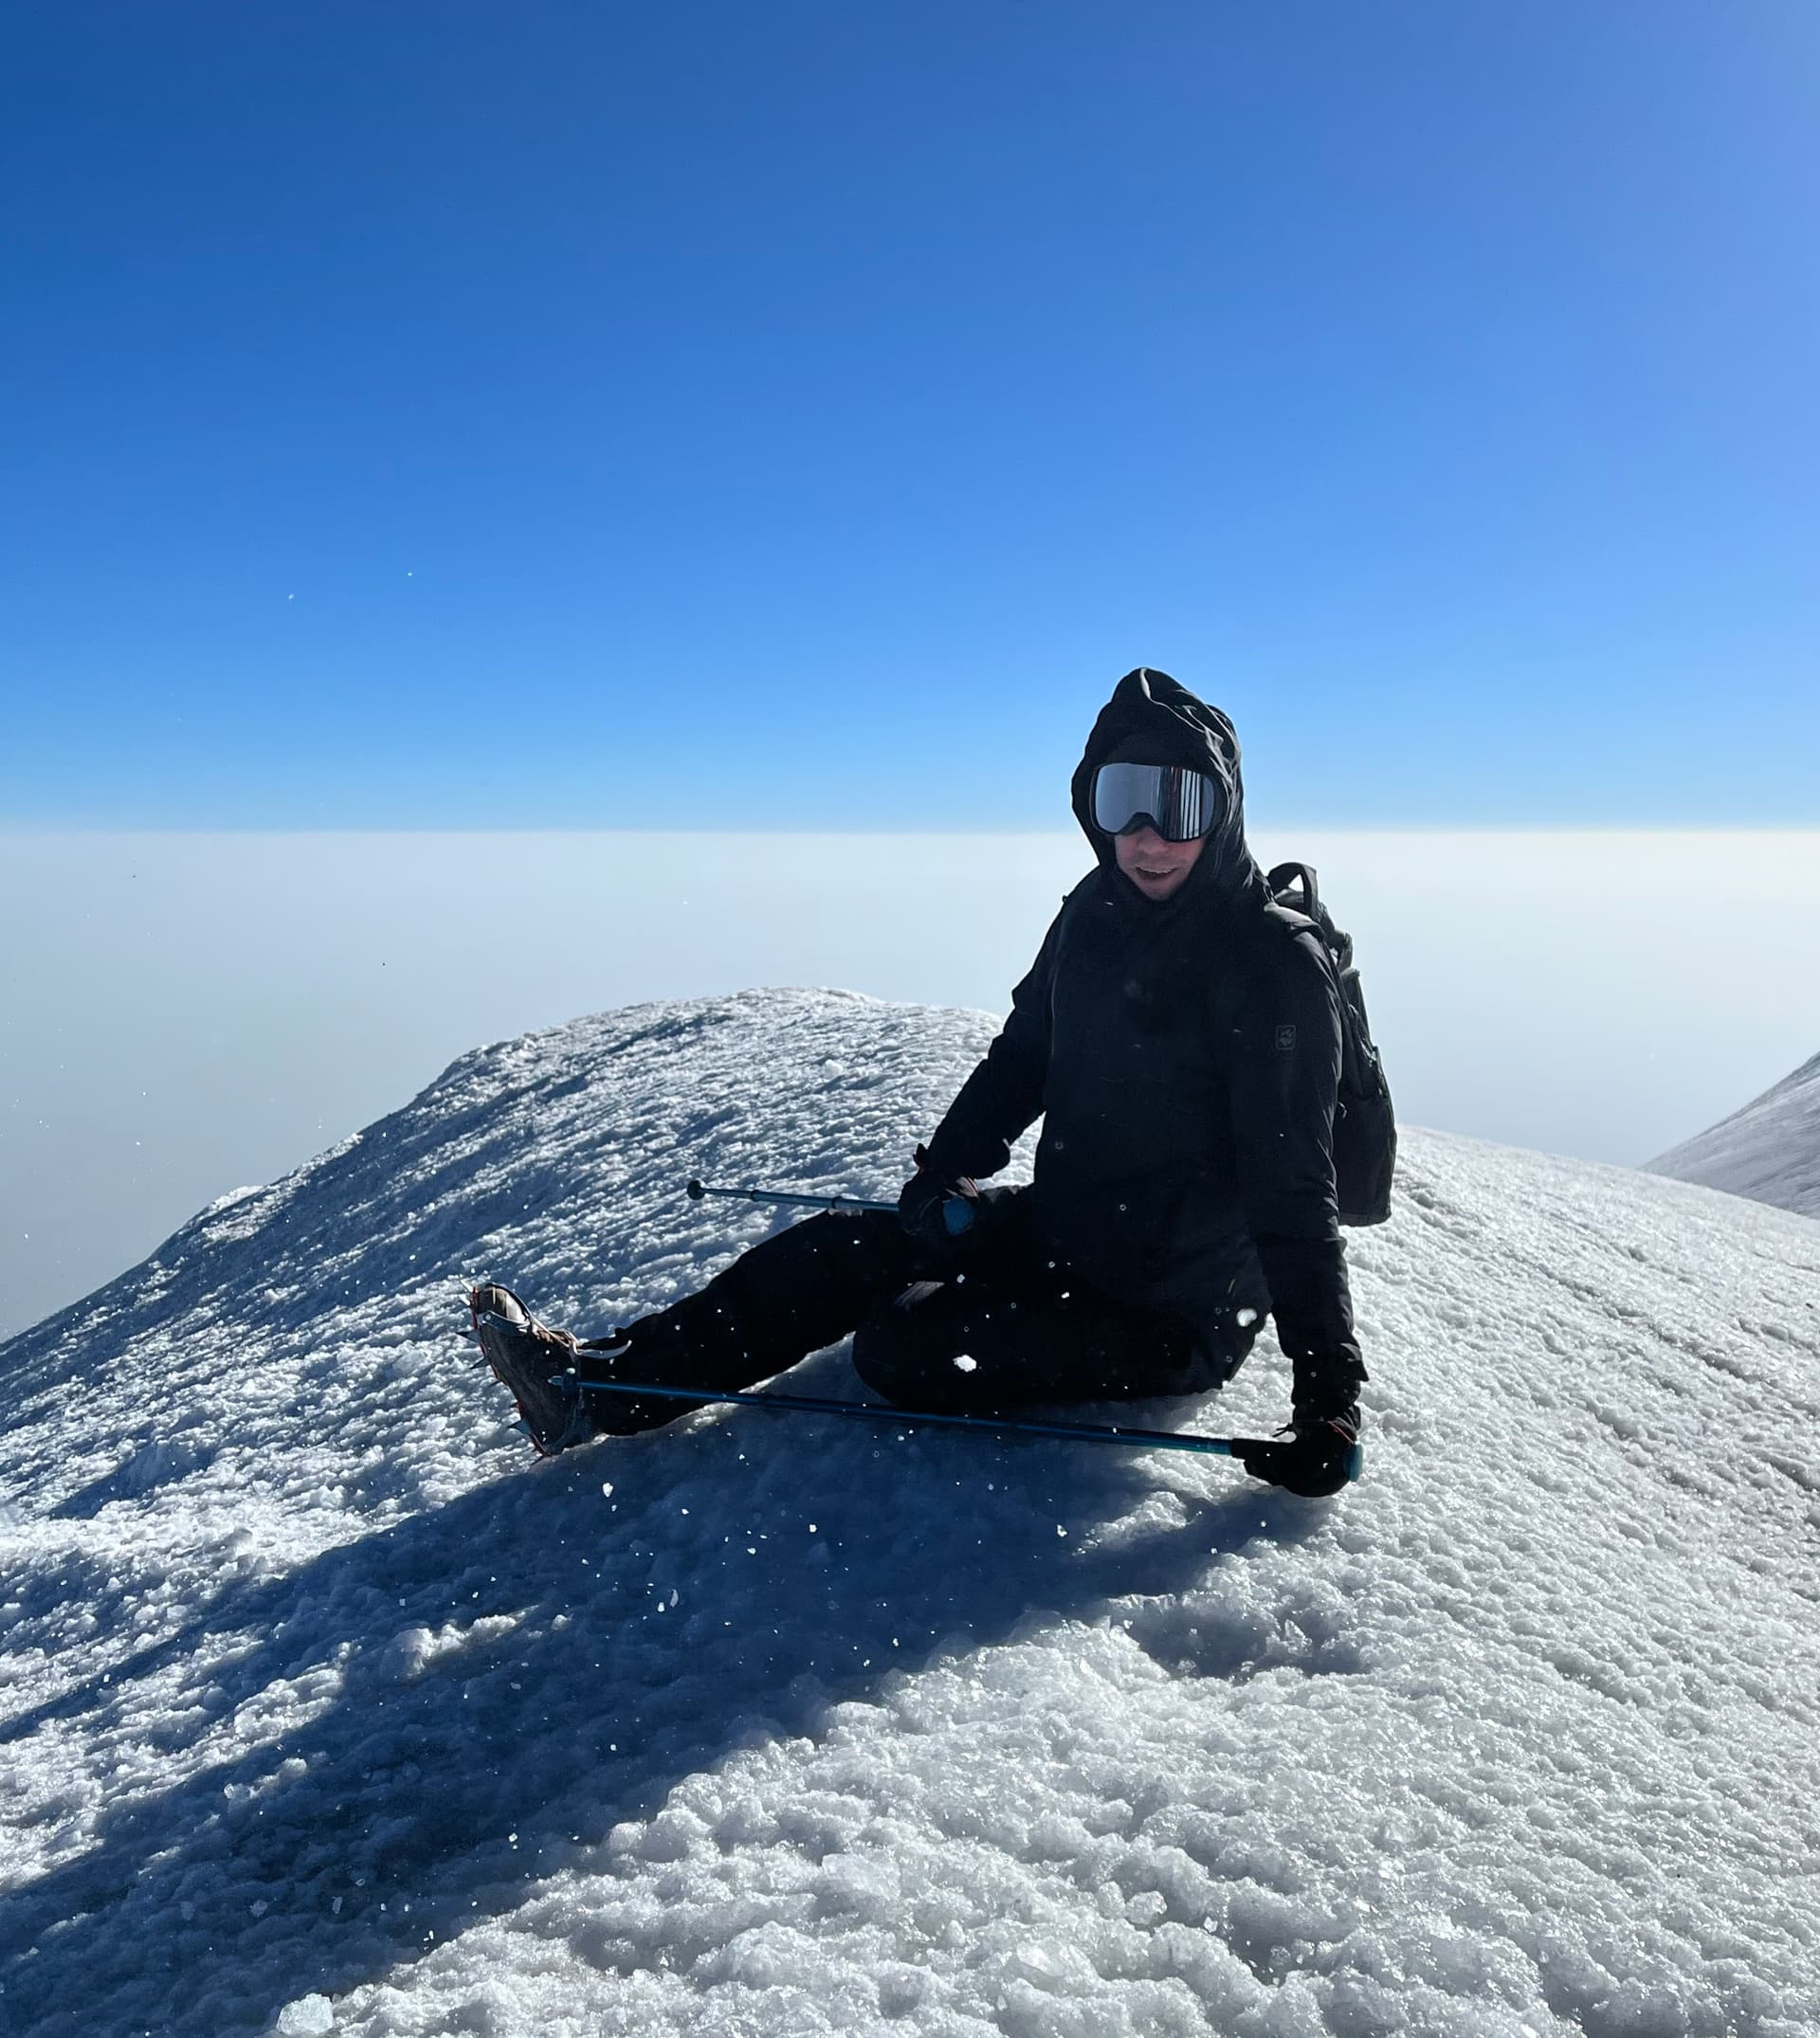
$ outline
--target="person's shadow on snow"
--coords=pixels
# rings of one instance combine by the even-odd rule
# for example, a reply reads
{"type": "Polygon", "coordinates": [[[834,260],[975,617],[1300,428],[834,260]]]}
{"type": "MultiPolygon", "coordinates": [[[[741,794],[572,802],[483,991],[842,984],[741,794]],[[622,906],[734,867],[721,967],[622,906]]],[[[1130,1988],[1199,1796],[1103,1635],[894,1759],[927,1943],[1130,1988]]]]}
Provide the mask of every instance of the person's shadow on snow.
{"type": "MultiPolygon", "coordinates": [[[[1093,1616],[1109,1602],[1172,1674],[1243,1676],[1256,1660],[1258,1636],[1197,1621],[1176,1602],[1222,1556],[1260,1535],[1289,1542],[1313,1532],[1327,1511],[1251,1483],[1234,1466],[1230,1494],[1151,1509],[1163,1526],[1131,1528],[1133,1501],[1168,1483],[1159,1457],[1063,1443],[1015,1442],[736,1410],[677,1430],[592,1446],[332,1551],[272,1585],[230,1586],[172,1639],[10,1725],[9,1741],[82,1718],[91,1747],[110,1719],[156,1708],[172,1749],[212,1734],[229,1752],[182,1781],[101,1817],[86,1850],[0,1902],[0,2029],[40,2038],[264,2031],[282,2004],[311,1992],[339,1996],[522,1900],[528,1881],[591,1864],[614,1823],[655,1813],[672,1786],[758,1736],[812,1735],[830,1705],[889,1697],[891,1681],[945,1650],[1010,1639],[1035,1618],[1093,1616]],[[286,1721],[278,1738],[259,1738],[262,1711],[286,1721]]],[[[823,1392],[851,1388],[843,1360],[824,1356],[791,1378],[823,1392]]],[[[1354,1668],[1340,1647],[1303,1666],[1354,1668]]]]}

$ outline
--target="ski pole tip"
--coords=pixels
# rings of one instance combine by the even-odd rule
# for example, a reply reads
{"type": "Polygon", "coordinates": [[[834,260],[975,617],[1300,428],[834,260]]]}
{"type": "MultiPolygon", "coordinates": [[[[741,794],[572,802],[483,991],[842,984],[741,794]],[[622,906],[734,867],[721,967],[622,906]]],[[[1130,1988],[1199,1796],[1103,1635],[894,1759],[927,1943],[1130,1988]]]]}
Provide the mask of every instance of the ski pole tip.
{"type": "Polygon", "coordinates": [[[699,1178],[691,1178],[686,1185],[686,1193],[691,1200],[701,1200],[705,1192],[703,1186],[699,1178]]]}

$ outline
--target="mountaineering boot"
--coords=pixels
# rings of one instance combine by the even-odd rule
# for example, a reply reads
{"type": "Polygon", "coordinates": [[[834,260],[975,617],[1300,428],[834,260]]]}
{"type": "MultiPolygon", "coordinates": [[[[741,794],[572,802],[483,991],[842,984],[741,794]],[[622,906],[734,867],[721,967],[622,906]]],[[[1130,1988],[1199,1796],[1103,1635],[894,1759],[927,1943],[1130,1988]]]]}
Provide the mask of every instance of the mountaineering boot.
{"type": "Polygon", "coordinates": [[[593,1435],[596,1426],[592,1409],[564,1376],[573,1377],[578,1346],[573,1335],[538,1323],[517,1295],[500,1283],[484,1283],[473,1289],[469,1298],[475,1332],[495,1375],[513,1396],[526,1431],[540,1455],[551,1456],[593,1435]]]}

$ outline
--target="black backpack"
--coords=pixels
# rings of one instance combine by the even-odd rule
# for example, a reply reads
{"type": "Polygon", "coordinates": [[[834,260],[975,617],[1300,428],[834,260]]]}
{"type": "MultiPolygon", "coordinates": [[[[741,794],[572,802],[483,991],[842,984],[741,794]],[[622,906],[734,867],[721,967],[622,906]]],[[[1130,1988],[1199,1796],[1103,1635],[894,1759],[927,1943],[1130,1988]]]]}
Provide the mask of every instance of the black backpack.
{"type": "Polygon", "coordinates": [[[1397,1137],[1391,1095],[1378,1051],[1373,1042],[1350,937],[1338,929],[1320,897],[1313,866],[1285,862],[1267,872],[1271,916],[1299,931],[1306,929],[1317,934],[1328,957],[1339,992],[1342,1049],[1333,1142],[1339,1221],[1346,1226],[1370,1226],[1389,1218],[1397,1137]]]}

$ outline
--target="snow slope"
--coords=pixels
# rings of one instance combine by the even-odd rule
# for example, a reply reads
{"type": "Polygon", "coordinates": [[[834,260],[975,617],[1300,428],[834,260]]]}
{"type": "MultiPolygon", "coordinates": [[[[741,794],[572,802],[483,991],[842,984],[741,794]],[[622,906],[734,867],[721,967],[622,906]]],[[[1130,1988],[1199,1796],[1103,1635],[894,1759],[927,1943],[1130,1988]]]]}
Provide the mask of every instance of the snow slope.
{"type": "Polygon", "coordinates": [[[1819,1053],[1739,1110],[1647,1164],[1650,1173],[1703,1184],[1811,1216],[1820,1216],[1820,1057],[1819,1053]]]}
{"type": "MultiPolygon", "coordinates": [[[[465,1056],[411,1104],[284,1181],[224,1200],[97,1296],[4,1346],[4,1724],[0,1724],[0,2031],[18,2033],[929,2033],[950,2038],[1591,2033],[1592,2038],[1793,2038],[1820,2029],[1815,1529],[1820,1526],[1820,1226],[1687,1185],[1411,1132],[1398,1219],[1351,1246],[1372,1381],[1368,1481],[1331,1503],[1296,1502],[1211,1458],[923,1434],[735,1410],[535,1465],[459,1330],[456,1276],[509,1274],[553,1319],[597,1327],[664,1301],[767,1228],[759,1210],[685,1201],[687,1174],[880,1193],[991,1035],[991,1020],[828,992],[772,992],[615,1012],[465,1056]]],[[[1145,1410],[1149,1418],[1250,1430],[1282,1416],[1283,1362],[1268,1342],[1218,1403],[1145,1410]]],[[[839,1351],[792,1375],[814,1392],[853,1388],[839,1351]]]]}

